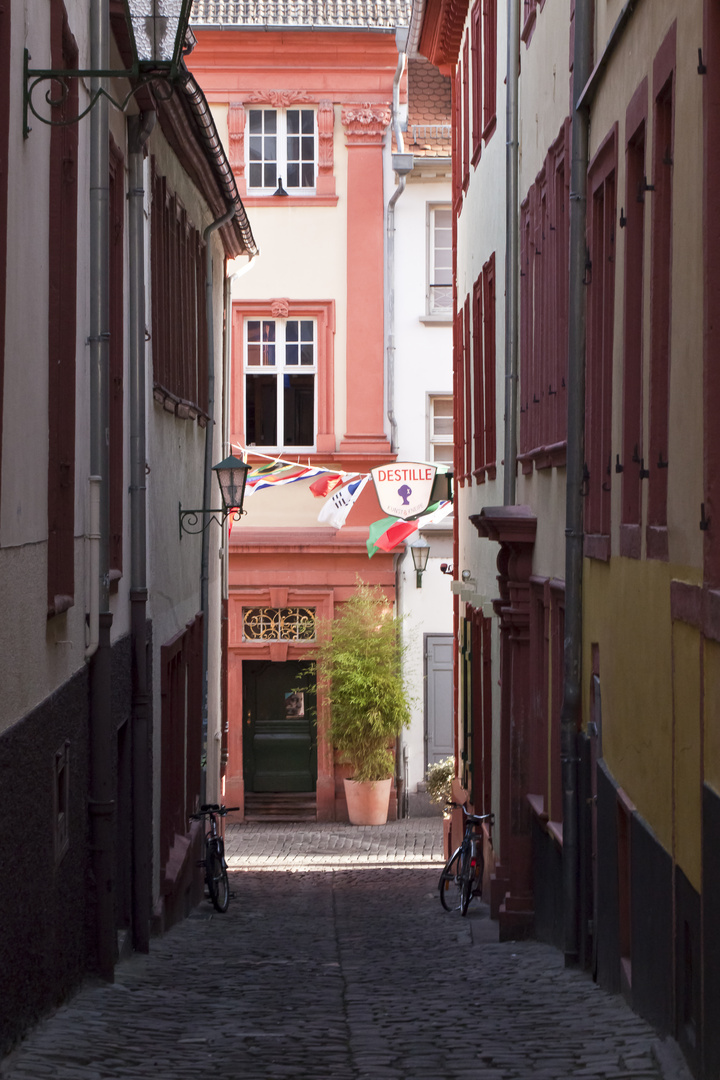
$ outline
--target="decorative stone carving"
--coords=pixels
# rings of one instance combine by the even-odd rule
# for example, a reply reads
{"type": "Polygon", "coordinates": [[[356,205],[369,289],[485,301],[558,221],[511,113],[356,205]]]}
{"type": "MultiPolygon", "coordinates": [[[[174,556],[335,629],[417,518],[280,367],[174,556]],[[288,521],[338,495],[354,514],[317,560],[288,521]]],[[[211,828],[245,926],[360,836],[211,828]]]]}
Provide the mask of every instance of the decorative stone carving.
{"type": "Polygon", "coordinates": [[[258,90],[253,92],[248,96],[247,101],[254,104],[268,104],[275,108],[285,108],[297,102],[307,102],[311,99],[309,95],[306,91],[292,90],[258,90]]]}
{"type": "Polygon", "coordinates": [[[289,313],[289,299],[276,299],[271,301],[270,307],[271,313],[274,318],[286,318],[289,313]]]}
{"type": "Polygon", "coordinates": [[[391,110],[390,105],[358,104],[346,106],[342,110],[342,122],[348,135],[354,138],[361,137],[376,139],[383,136],[391,120],[391,110]]]}
{"type": "Polygon", "coordinates": [[[229,141],[228,158],[241,194],[245,194],[245,173],[244,138],[246,115],[244,106],[241,101],[230,101],[228,109],[228,135],[229,141]]]}
{"type": "Polygon", "coordinates": [[[324,172],[332,172],[334,160],[333,135],[334,125],[334,109],[331,101],[321,101],[318,106],[317,115],[319,144],[318,151],[318,164],[320,173],[324,172]]]}

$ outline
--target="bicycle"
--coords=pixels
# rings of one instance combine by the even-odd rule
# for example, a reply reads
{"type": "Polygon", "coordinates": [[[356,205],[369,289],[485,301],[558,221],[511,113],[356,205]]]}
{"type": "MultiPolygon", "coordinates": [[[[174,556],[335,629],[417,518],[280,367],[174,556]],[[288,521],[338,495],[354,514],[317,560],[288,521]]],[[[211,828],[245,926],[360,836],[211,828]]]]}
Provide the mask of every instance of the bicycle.
{"type": "Polygon", "coordinates": [[[439,882],[439,893],[441,902],[446,911],[452,910],[455,906],[448,902],[448,895],[451,885],[456,886],[459,892],[459,908],[462,916],[466,915],[471,898],[481,893],[484,865],[482,834],[473,831],[484,822],[494,823],[494,814],[475,815],[468,812],[463,804],[449,803],[453,807],[461,806],[465,819],[465,828],[462,842],[447,861],[442,871],[439,882]]]}
{"type": "Polygon", "coordinates": [[[216,804],[203,804],[198,812],[189,816],[194,820],[202,820],[208,816],[209,824],[205,836],[205,858],[196,864],[205,869],[205,881],[212,904],[219,913],[227,912],[230,896],[224,848],[224,840],[218,825],[218,818],[222,818],[229,812],[239,810],[239,807],[227,807],[216,804]]]}

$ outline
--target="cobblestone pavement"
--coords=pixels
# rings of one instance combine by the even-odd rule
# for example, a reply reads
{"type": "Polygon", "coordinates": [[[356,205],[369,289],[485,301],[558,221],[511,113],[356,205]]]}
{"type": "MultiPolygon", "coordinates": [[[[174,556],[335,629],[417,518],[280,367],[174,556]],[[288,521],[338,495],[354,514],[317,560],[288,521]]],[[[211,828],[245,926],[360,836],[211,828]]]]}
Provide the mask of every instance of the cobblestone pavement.
{"type": "Polygon", "coordinates": [[[687,1076],[674,1044],[663,1042],[617,998],[604,994],[585,973],[565,970],[560,952],[536,942],[500,943],[485,906],[474,900],[467,917],[442,911],[435,888],[442,855],[440,820],[418,819],[370,829],[334,824],[231,826],[227,838],[233,896],[227,915],[215,915],[207,902],[161,939],[152,940],[150,956],[135,956],[118,966],[114,985],[90,984],[34,1030],[0,1066],[3,1080],[258,1080],[569,1080],[679,1080],[687,1076]]]}

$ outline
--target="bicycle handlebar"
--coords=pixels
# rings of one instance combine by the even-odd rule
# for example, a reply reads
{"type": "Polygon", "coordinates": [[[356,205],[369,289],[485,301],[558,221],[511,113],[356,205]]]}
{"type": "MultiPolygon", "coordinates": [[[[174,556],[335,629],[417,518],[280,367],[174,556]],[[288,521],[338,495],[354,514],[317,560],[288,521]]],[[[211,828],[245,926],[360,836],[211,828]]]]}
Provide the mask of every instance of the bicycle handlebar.
{"type": "Polygon", "coordinates": [[[463,804],[448,801],[447,805],[454,808],[460,808],[463,812],[464,817],[469,821],[476,823],[487,821],[492,825],[494,822],[494,814],[490,813],[481,815],[477,815],[469,813],[463,804]]]}
{"type": "Polygon", "coordinates": [[[189,815],[191,819],[198,820],[208,815],[215,814],[223,816],[230,812],[239,811],[240,807],[228,807],[216,804],[202,804],[199,812],[194,814],[189,815]]]}

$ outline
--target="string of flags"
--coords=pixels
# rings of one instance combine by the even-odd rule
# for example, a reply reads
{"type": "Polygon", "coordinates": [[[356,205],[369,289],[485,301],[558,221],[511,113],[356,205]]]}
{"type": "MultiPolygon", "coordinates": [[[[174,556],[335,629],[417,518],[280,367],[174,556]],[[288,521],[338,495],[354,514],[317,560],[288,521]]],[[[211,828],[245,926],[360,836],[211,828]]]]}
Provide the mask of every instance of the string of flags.
{"type": "MultiPolygon", "coordinates": [[[[351,510],[372,476],[368,473],[348,473],[327,467],[306,465],[277,458],[268,458],[266,463],[252,467],[247,476],[245,491],[246,498],[260,490],[278,487],[304,480],[312,479],[309,489],[314,497],[325,499],[318,515],[318,521],[337,529],[344,527],[351,510]]],[[[389,516],[370,524],[367,543],[368,557],[372,558],[378,551],[390,552],[420,528],[440,522],[452,512],[453,506],[451,500],[442,500],[431,505],[421,514],[408,520],[389,516]]],[[[245,456],[243,447],[233,447],[238,450],[245,456]]]]}

